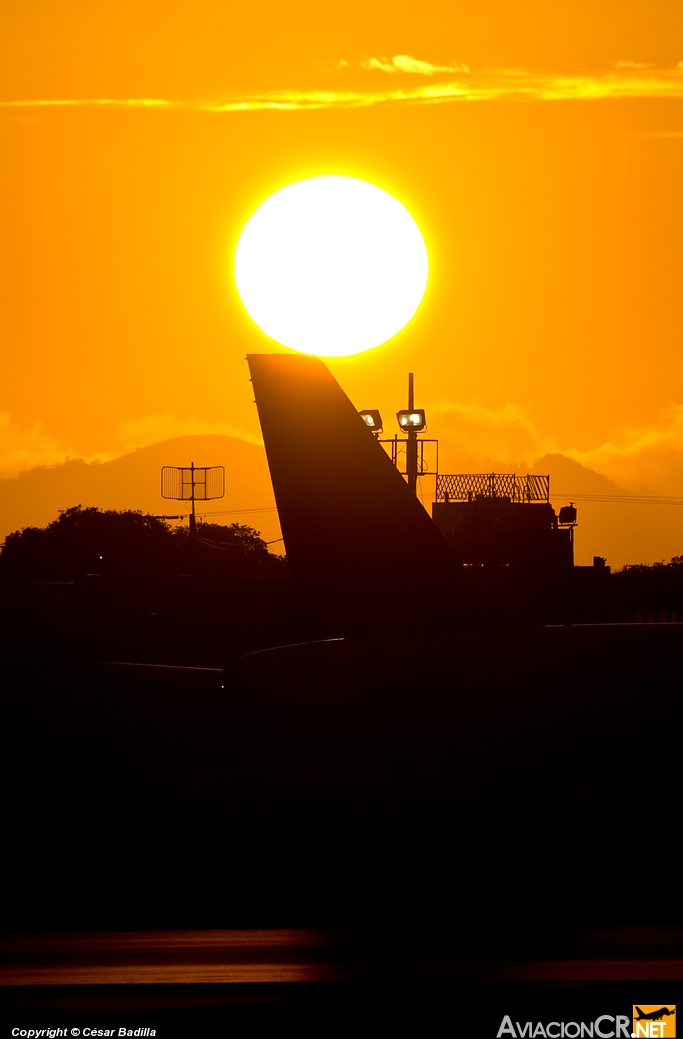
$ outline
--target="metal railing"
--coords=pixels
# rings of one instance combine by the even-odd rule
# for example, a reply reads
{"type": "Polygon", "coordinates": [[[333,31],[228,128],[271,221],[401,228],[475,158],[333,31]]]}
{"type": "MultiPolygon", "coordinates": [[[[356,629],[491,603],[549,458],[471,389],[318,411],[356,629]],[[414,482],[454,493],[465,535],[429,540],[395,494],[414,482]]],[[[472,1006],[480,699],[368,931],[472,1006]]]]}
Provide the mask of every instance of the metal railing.
{"type": "MultiPolygon", "coordinates": [[[[417,476],[438,476],[438,439],[417,437],[418,453],[417,476]],[[435,461],[432,468],[425,456],[424,444],[434,444],[435,461]]],[[[405,453],[407,439],[396,436],[392,438],[378,438],[379,443],[389,445],[389,449],[385,448],[395,466],[402,474],[406,476],[406,469],[401,467],[401,454],[405,463],[406,458],[405,453]]]]}
{"type": "Polygon", "coordinates": [[[503,497],[515,502],[523,503],[534,502],[549,502],[549,475],[525,475],[488,473],[490,474],[441,474],[436,477],[436,501],[471,501],[481,496],[489,498],[503,497]]]}

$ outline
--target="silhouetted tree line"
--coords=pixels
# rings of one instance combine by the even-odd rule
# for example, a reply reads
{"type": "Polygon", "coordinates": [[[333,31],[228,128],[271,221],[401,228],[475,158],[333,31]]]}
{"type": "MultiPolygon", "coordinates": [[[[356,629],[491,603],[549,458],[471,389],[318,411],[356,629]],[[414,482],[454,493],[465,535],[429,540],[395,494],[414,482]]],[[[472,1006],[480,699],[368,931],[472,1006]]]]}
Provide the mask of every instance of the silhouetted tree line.
{"type": "Polygon", "coordinates": [[[270,552],[255,528],[241,524],[197,523],[197,540],[191,541],[187,527],[170,527],[161,519],[132,510],[114,511],[78,505],[60,512],[59,517],[44,528],[28,527],[8,535],[0,553],[0,578],[12,580],[76,580],[90,574],[149,577],[191,572],[207,576],[246,576],[285,575],[286,560],[270,552]]]}
{"type": "Polygon", "coordinates": [[[639,564],[627,565],[612,575],[612,596],[617,606],[622,608],[664,610],[683,610],[683,556],[673,556],[669,563],[639,564]]]}

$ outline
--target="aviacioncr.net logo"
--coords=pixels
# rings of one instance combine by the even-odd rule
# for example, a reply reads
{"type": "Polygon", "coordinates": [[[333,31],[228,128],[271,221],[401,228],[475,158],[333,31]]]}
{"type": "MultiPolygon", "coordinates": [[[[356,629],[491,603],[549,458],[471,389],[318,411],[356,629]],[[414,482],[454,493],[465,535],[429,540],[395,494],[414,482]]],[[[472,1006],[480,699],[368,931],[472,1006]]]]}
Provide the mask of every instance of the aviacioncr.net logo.
{"type": "Polygon", "coordinates": [[[643,1004],[641,1005],[633,1005],[633,1025],[631,1035],[634,1039],[675,1039],[676,1033],[676,1005],[653,1005],[643,1004]]]}
{"type": "Polygon", "coordinates": [[[608,1015],[604,1014],[589,1022],[568,1021],[570,1022],[551,1021],[545,1025],[541,1022],[513,1023],[509,1016],[505,1016],[497,1033],[497,1039],[507,1035],[527,1039],[577,1039],[587,1037],[591,1039],[630,1039],[632,1032],[630,1018],[626,1015],[608,1015]]]}

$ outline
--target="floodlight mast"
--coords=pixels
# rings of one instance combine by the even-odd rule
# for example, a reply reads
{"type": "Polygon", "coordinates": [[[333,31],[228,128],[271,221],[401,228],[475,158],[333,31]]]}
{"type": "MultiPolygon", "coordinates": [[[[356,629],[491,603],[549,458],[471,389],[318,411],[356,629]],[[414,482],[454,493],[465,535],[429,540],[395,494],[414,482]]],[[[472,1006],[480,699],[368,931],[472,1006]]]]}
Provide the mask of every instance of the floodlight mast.
{"type": "MultiPolygon", "coordinates": [[[[390,441],[380,441],[383,443],[392,442],[392,461],[398,469],[398,452],[399,444],[405,444],[406,454],[406,467],[403,473],[406,477],[410,493],[417,496],[417,478],[426,472],[424,464],[424,443],[428,442],[417,434],[426,429],[425,409],[416,409],[414,405],[414,380],[413,373],[409,373],[408,392],[408,408],[399,410],[396,414],[399,427],[407,436],[407,441],[399,441],[397,435],[390,441]],[[418,442],[421,448],[418,461],[418,442]]],[[[437,444],[437,460],[436,470],[438,474],[438,441],[429,441],[437,444]]]]}
{"type": "MultiPolygon", "coordinates": [[[[406,446],[406,467],[407,481],[410,491],[417,496],[418,456],[418,437],[417,432],[410,424],[407,431],[408,438],[406,446]]],[[[408,409],[410,413],[414,410],[414,384],[413,373],[409,373],[408,380],[408,409]]]]}
{"type": "Polygon", "coordinates": [[[196,536],[195,499],[195,478],[194,474],[195,470],[194,463],[191,462],[190,470],[191,474],[191,512],[189,518],[189,533],[190,539],[194,540],[196,536]]]}

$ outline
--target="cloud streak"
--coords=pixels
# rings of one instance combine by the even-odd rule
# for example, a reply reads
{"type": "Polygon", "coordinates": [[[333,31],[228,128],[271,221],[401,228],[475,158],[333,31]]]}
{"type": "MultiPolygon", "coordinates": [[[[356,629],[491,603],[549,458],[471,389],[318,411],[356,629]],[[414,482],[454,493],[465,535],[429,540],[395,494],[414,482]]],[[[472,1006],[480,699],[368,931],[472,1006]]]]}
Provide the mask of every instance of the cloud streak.
{"type": "Polygon", "coordinates": [[[651,64],[638,62],[627,60],[622,60],[614,62],[614,67],[617,69],[648,69],[653,67],[651,64]]]}
{"type": "Polygon", "coordinates": [[[468,73],[470,70],[466,64],[456,62],[450,65],[440,66],[406,55],[397,55],[390,59],[384,58],[371,58],[360,63],[362,68],[372,71],[379,71],[392,74],[405,73],[415,75],[430,76],[449,73],[468,73]]]}
{"type": "Polygon", "coordinates": [[[549,454],[559,454],[611,479],[614,483],[635,493],[643,492],[662,495],[683,495],[683,405],[673,405],[657,426],[643,429],[621,429],[588,450],[580,450],[539,428],[526,409],[512,402],[493,409],[480,405],[455,403],[442,400],[427,403],[432,427],[438,430],[442,471],[490,471],[496,469],[528,469],[537,459],[549,454]]]}
{"type": "MultiPolygon", "coordinates": [[[[427,105],[506,100],[523,102],[641,98],[683,98],[683,66],[667,69],[634,68],[629,65],[604,72],[563,75],[532,72],[518,69],[470,72],[428,83],[413,83],[390,89],[322,90],[278,90],[221,99],[193,101],[153,98],[133,98],[33,99],[0,101],[0,107],[7,109],[73,108],[100,107],[130,109],[149,109],[222,114],[261,111],[293,111],[364,108],[379,105],[427,105]]],[[[391,68],[400,57],[418,65],[428,66],[432,71],[418,73],[424,77],[433,76],[440,68],[403,56],[397,56],[391,60],[391,68]]],[[[396,68],[397,73],[408,70],[396,68]]]]}
{"type": "MultiPolygon", "coordinates": [[[[612,480],[618,485],[636,493],[683,495],[683,405],[673,405],[656,427],[616,430],[610,437],[588,449],[580,450],[538,426],[526,408],[510,401],[496,408],[441,399],[426,402],[431,428],[438,433],[442,472],[475,472],[511,470],[526,471],[538,459],[550,454],[563,455],[612,480]]],[[[57,466],[73,458],[104,462],[149,445],[177,437],[210,434],[228,436],[261,446],[263,441],[257,434],[219,422],[194,417],[184,418],[171,411],[147,416],[122,424],[100,449],[85,454],[38,423],[29,428],[18,426],[7,412],[0,412],[0,479],[8,479],[36,466],[57,466]]],[[[557,491],[572,491],[571,487],[558,487],[557,491]]]]}
{"type": "Polygon", "coordinates": [[[20,427],[12,421],[10,412],[0,412],[0,478],[15,477],[20,471],[39,465],[54,465],[64,463],[69,454],[57,440],[44,429],[42,423],[37,423],[28,429],[20,427]]]}
{"type": "Polygon", "coordinates": [[[263,439],[259,436],[219,421],[209,422],[195,417],[181,418],[172,412],[154,415],[123,424],[120,428],[118,438],[124,453],[172,438],[199,435],[221,435],[239,439],[258,446],[263,446],[263,439]]]}
{"type": "Polygon", "coordinates": [[[29,428],[23,428],[13,421],[9,412],[0,412],[0,479],[12,479],[21,472],[40,466],[57,466],[75,458],[88,462],[105,462],[149,445],[173,438],[208,434],[228,436],[259,446],[264,444],[260,436],[218,421],[213,423],[196,417],[182,418],[172,412],[148,416],[123,424],[103,449],[84,454],[62,438],[50,434],[40,422],[29,428]]]}
{"type": "Polygon", "coordinates": [[[510,401],[493,410],[482,405],[455,403],[442,400],[429,403],[428,412],[432,428],[438,429],[440,453],[446,469],[455,467],[459,471],[485,471],[494,464],[515,466],[533,461],[544,454],[557,451],[558,447],[554,438],[545,434],[536,427],[527,410],[510,401]]]}
{"type": "Polygon", "coordinates": [[[581,452],[569,449],[562,452],[588,467],[605,474],[616,482],[633,490],[650,488],[657,494],[683,494],[683,405],[672,405],[668,415],[658,428],[642,429],[621,429],[609,440],[593,449],[581,452]]]}

